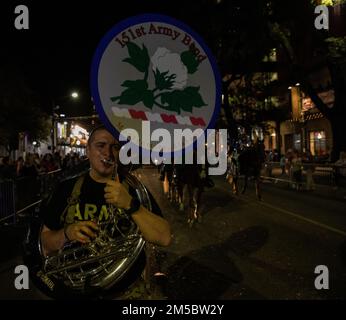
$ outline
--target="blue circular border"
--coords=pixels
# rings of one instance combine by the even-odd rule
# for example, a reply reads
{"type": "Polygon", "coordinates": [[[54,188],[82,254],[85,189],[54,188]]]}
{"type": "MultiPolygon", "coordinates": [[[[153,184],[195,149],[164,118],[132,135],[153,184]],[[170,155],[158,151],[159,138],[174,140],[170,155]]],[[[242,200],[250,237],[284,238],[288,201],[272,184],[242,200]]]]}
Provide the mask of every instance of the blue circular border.
{"type": "MultiPolygon", "coordinates": [[[[221,79],[215,58],[214,57],[202,38],[188,26],[184,23],[171,17],[160,14],[153,14],[143,14],[131,17],[121,21],[110,29],[99,43],[92,60],[90,79],[91,92],[95,106],[101,120],[108,130],[119,140],[120,132],[112,125],[104,111],[101,101],[98,88],[98,72],[101,60],[104,53],[109,44],[114,38],[117,35],[127,28],[140,23],[151,22],[164,22],[176,26],[190,34],[198,43],[203,49],[209,60],[213,70],[216,89],[214,112],[208,126],[204,129],[205,141],[207,137],[207,130],[213,128],[215,124],[217,116],[219,115],[221,103],[221,79]]],[[[174,152],[173,150],[169,155],[174,157],[175,152],[185,154],[189,150],[196,147],[197,141],[182,150],[174,152]]],[[[139,145],[139,151],[142,152],[142,146],[139,145]]],[[[151,150],[143,149],[148,152],[152,152],[151,150]]],[[[168,155],[164,153],[163,157],[168,155]]]]}

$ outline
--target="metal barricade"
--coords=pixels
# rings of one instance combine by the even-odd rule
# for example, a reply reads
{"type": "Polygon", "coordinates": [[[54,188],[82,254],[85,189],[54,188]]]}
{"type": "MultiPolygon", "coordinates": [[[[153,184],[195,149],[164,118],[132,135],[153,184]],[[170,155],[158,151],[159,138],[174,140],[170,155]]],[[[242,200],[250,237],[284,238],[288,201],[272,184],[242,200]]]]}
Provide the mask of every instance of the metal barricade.
{"type": "Polygon", "coordinates": [[[22,177],[15,180],[15,190],[16,210],[18,211],[28,206],[32,203],[39,200],[40,196],[41,182],[39,177],[31,176],[27,177],[22,177]]]}
{"type": "Polygon", "coordinates": [[[47,174],[43,174],[36,177],[22,177],[15,179],[4,180],[0,182],[0,223],[16,223],[19,217],[23,217],[40,204],[43,198],[47,197],[52,190],[62,174],[61,169],[47,174]]]}
{"type": "Polygon", "coordinates": [[[30,216],[31,210],[35,210],[41,203],[45,199],[49,196],[56,186],[62,179],[79,174],[86,171],[88,168],[88,162],[84,162],[68,170],[63,170],[59,169],[48,173],[41,174],[36,177],[21,177],[16,179],[0,180],[0,223],[4,222],[7,223],[17,223],[17,219],[25,217],[26,215],[30,216]]]}
{"type": "MultiPolygon", "coordinates": [[[[346,166],[339,166],[334,164],[326,163],[320,163],[302,162],[302,183],[305,184],[312,178],[315,185],[320,185],[332,187],[346,187],[346,166]]],[[[292,177],[289,166],[285,165],[285,170],[281,167],[279,162],[265,162],[262,169],[261,174],[262,178],[268,180],[280,181],[285,182],[292,183],[292,177]]]]}
{"type": "Polygon", "coordinates": [[[62,176],[64,176],[64,172],[60,169],[57,170],[42,174],[39,176],[40,182],[40,192],[41,198],[45,198],[54,190],[55,186],[62,176]]]}
{"type": "Polygon", "coordinates": [[[0,182],[0,222],[9,221],[13,223],[15,223],[16,202],[15,199],[15,184],[13,180],[4,180],[0,182]]]}

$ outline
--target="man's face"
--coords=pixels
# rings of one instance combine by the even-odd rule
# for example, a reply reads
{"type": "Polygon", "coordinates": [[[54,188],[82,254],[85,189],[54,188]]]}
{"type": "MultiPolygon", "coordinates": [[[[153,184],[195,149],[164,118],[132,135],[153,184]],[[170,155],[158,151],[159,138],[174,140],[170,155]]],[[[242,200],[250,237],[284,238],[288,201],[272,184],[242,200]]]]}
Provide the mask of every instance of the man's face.
{"type": "Polygon", "coordinates": [[[118,154],[120,145],[117,141],[108,131],[102,129],[95,132],[90,143],[87,148],[87,155],[90,162],[91,170],[98,175],[102,177],[106,177],[111,176],[114,166],[111,164],[107,164],[101,160],[109,160],[113,162],[118,161],[118,154]]]}

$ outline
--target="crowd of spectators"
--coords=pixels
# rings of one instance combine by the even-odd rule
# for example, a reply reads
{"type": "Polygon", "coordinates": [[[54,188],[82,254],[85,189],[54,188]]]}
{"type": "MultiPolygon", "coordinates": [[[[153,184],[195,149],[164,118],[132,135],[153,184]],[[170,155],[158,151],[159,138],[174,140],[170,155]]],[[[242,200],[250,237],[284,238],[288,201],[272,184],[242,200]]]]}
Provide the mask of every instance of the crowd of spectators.
{"type": "Polygon", "coordinates": [[[266,175],[270,177],[272,176],[273,162],[278,162],[280,166],[282,176],[287,175],[292,182],[292,186],[299,191],[302,187],[303,173],[305,174],[306,178],[305,186],[307,190],[315,190],[315,183],[313,177],[316,167],[320,167],[320,174],[322,169],[325,174],[329,173],[331,178],[330,182],[334,187],[345,186],[346,174],[346,152],[340,152],[340,158],[335,162],[330,162],[329,155],[325,155],[324,159],[315,157],[308,149],[306,152],[300,152],[295,149],[288,149],[285,154],[279,155],[277,150],[272,150],[266,151],[266,162],[265,166],[266,170],[266,175]]]}
{"type": "Polygon", "coordinates": [[[58,170],[72,170],[77,167],[86,160],[86,156],[81,156],[75,152],[64,155],[66,156],[61,156],[59,152],[55,152],[54,154],[48,153],[44,155],[40,155],[37,153],[27,153],[25,158],[21,156],[14,161],[7,156],[0,158],[0,180],[11,179],[16,179],[24,177],[36,177],[42,174],[46,174],[58,170]]]}

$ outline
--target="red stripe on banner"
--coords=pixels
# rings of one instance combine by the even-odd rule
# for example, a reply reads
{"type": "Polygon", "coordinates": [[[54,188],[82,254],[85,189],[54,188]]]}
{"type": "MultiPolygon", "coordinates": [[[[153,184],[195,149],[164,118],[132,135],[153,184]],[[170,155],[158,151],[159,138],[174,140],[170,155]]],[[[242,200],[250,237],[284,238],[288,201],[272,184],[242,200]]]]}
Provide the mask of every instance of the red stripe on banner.
{"type": "Polygon", "coordinates": [[[190,117],[191,123],[195,126],[204,126],[206,125],[203,119],[204,118],[200,118],[190,117]]]}
{"type": "Polygon", "coordinates": [[[129,109],[129,112],[132,118],[137,119],[147,120],[147,119],[146,115],[144,111],[137,111],[133,109],[129,109]]]}
{"type": "Polygon", "coordinates": [[[166,123],[173,123],[177,124],[178,123],[176,118],[175,115],[173,115],[161,114],[161,116],[162,120],[166,123]]]}

